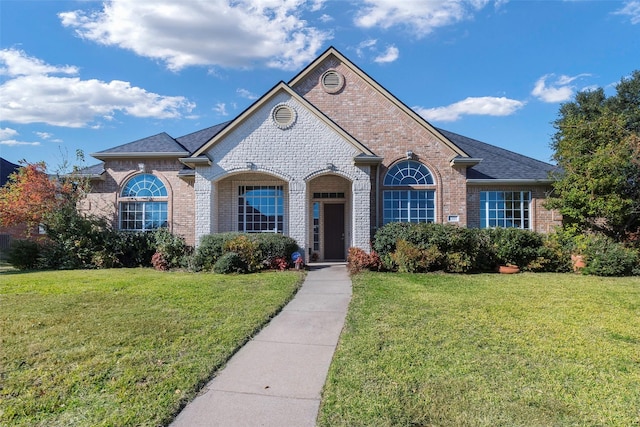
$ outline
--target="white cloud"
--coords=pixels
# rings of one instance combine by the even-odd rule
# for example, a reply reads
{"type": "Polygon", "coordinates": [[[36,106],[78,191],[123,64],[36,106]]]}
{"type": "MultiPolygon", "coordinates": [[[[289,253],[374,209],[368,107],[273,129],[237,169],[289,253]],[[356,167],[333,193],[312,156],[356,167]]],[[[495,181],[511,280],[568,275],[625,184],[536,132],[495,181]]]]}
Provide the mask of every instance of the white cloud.
{"type": "Polygon", "coordinates": [[[9,128],[0,128],[0,139],[4,139],[13,137],[18,135],[18,133],[16,130],[9,128]]]}
{"type": "Polygon", "coordinates": [[[247,99],[254,100],[258,98],[258,96],[246,89],[240,88],[235,91],[239,94],[238,95],[242,97],[247,99]]]}
{"type": "Polygon", "coordinates": [[[567,101],[571,99],[575,91],[575,85],[572,84],[575,80],[582,77],[589,76],[589,74],[581,74],[574,76],[561,75],[556,78],[554,74],[547,74],[537,80],[531,94],[544,102],[551,103],[558,103],[567,101]],[[554,81],[548,81],[555,79],[554,81]]]}
{"type": "Polygon", "coordinates": [[[319,10],[323,9],[325,1],[327,0],[313,0],[311,6],[310,10],[313,12],[319,11],[319,10]]]}
{"type": "Polygon", "coordinates": [[[388,63],[393,62],[397,60],[399,56],[399,51],[397,47],[393,46],[389,46],[385,52],[374,59],[375,63],[388,63]]]}
{"type": "Polygon", "coordinates": [[[45,132],[33,132],[42,139],[49,139],[53,136],[51,133],[45,132]]]}
{"type": "Polygon", "coordinates": [[[629,16],[632,24],[640,24],[640,0],[633,0],[631,1],[627,1],[624,6],[620,9],[614,12],[614,14],[621,15],[625,15],[629,16]]]}
{"type": "Polygon", "coordinates": [[[53,125],[78,128],[97,125],[91,123],[98,119],[109,120],[117,113],[138,117],[167,118],[179,118],[196,106],[185,98],[180,96],[164,96],[149,92],[139,87],[132,87],[129,82],[115,80],[107,82],[94,79],[84,80],[74,75],[77,71],[76,67],[57,67],[46,64],[40,59],[28,56],[25,52],[12,49],[0,50],[0,66],[4,74],[11,77],[0,85],[0,116],[5,121],[24,124],[33,123],[45,123],[53,125]],[[73,75],[62,77],[52,75],[58,73],[73,75]]]}
{"type": "Polygon", "coordinates": [[[14,140],[0,140],[0,145],[11,146],[41,146],[40,142],[26,142],[14,140]]]}
{"type": "Polygon", "coordinates": [[[224,103],[218,103],[214,106],[213,111],[222,116],[228,116],[228,113],[226,109],[226,104],[224,103]]]}
{"type": "MultiPolygon", "coordinates": [[[[183,2],[172,0],[141,1],[137,0],[111,0],[104,3],[100,11],[75,10],[58,14],[63,25],[74,29],[80,37],[106,45],[115,46],[130,50],[141,56],[163,60],[169,69],[176,71],[189,66],[247,67],[259,60],[271,68],[296,69],[315,58],[317,52],[331,36],[329,32],[312,27],[299,17],[306,4],[304,0],[238,0],[231,2],[224,0],[194,0],[183,2]]],[[[312,4],[313,9],[321,7],[323,2],[317,1],[312,4]]]]}
{"type": "Polygon", "coordinates": [[[357,26],[365,28],[379,27],[385,29],[397,26],[406,26],[419,37],[425,36],[437,28],[451,25],[470,18],[473,13],[485,7],[489,0],[416,0],[409,1],[390,0],[364,0],[366,5],[356,16],[354,21],[357,26]]]}
{"type": "Polygon", "coordinates": [[[468,98],[445,107],[430,108],[416,107],[412,107],[416,112],[426,119],[430,121],[450,122],[458,120],[464,115],[475,115],[506,116],[511,115],[524,106],[524,102],[503,97],[468,97],[468,98]]]}

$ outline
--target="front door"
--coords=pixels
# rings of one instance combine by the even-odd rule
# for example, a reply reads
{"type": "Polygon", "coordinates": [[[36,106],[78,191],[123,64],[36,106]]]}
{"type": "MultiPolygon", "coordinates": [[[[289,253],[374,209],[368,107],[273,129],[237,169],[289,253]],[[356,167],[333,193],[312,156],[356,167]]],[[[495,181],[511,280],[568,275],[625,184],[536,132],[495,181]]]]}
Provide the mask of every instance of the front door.
{"type": "Polygon", "coordinates": [[[324,203],[324,260],[338,260],[343,261],[345,258],[345,248],[344,237],[345,239],[344,203],[332,204],[334,203],[324,203]]]}

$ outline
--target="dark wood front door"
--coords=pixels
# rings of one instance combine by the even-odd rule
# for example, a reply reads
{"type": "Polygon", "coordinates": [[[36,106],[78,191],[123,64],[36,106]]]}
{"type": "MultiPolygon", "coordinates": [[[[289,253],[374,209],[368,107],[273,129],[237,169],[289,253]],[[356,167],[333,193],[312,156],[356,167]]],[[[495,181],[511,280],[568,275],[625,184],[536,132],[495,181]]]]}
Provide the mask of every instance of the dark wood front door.
{"type": "Polygon", "coordinates": [[[345,260],[345,238],[344,203],[332,204],[324,203],[324,260],[345,260]]]}

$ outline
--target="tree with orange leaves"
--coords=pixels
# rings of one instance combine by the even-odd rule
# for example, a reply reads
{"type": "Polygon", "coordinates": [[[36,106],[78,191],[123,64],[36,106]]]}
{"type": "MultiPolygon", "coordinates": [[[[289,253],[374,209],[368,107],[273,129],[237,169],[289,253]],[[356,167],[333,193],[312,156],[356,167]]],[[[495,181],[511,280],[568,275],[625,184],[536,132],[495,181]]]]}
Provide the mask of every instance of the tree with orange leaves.
{"type": "Polygon", "coordinates": [[[17,171],[10,175],[9,180],[0,190],[0,226],[8,227],[24,223],[27,225],[28,232],[42,223],[47,214],[54,212],[66,203],[75,203],[74,187],[70,180],[60,180],[52,179],[46,172],[46,165],[43,161],[38,163],[27,163],[17,171]]]}

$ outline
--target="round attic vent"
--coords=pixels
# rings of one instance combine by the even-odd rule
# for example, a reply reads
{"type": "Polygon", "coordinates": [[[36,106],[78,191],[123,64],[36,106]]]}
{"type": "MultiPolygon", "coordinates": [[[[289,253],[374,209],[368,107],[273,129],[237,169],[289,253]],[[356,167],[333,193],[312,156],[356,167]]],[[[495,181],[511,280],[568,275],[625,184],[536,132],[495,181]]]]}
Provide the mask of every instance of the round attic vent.
{"type": "Polygon", "coordinates": [[[294,110],[290,106],[281,104],[276,106],[272,111],[272,118],[274,122],[279,128],[284,129],[290,127],[294,122],[296,118],[296,114],[294,110]]]}
{"type": "Polygon", "coordinates": [[[335,93],[339,91],[343,88],[345,81],[344,76],[335,70],[329,70],[322,75],[321,79],[321,83],[324,89],[328,93],[335,93]]]}

